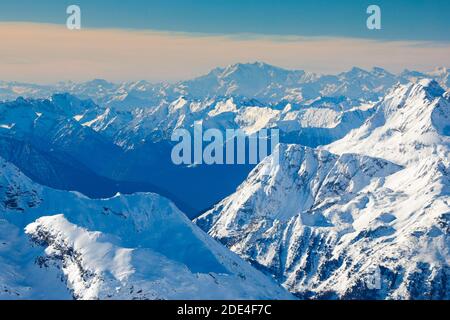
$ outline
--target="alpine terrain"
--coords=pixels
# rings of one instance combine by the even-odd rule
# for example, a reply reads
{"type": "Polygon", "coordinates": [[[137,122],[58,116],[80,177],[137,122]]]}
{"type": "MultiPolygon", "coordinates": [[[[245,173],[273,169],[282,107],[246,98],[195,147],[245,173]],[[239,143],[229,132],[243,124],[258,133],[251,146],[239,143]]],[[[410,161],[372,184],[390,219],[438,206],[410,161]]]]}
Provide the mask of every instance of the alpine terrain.
{"type": "Polygon", "coordinates": [[[397,75],[377,67],[370,70],[356,68],[334,75],[322,75],[299,70],[288,70],[258,62],[217,68],[198,78],[172,83],[151,83],[144,81],[113,83],[99,79],[81,83],[69,82],[45,85],[0,81],[0,299],[421,299],[450,299],[450,177],[450,94],[449,69],[439,68],[431,72],[405,71],[397,75]],[[278,144],[271,155],[243,165],[176,164],[171,157],[174,146],[180,142],[172,137],[178,128],[193,134],[198,125],[225,135],[228,129],[239,130],[248,136],[274,128],[280,133],[278,144]]]}
{"type": "Polygon", "coordinates": [[[0,158],[0,299],[194,299],[291,299],[290,295],[273,281],[210,238],[194,225],[170,201],[155,194],[137,194],[125,196],[119,194],[112,198],[103,200],[92,200],[80,194],[46,188],[33,182],[12,165],[0,158]]]}
{"type": "Polygon", "coordinates": [[[234,193],[197,219],[196,223],[218,240],[262,271],[273,276],[296,296],[304,298],[377,299],[450,299],[450,241],[449,237],[450,209],[450,97],[436,81],[421,80],[414,84],[398,85],[375,106],[376,111],[363,125],[330,145],[314,149],[297,145],[280,145],[277,152],[260,163],[234,193]]]}

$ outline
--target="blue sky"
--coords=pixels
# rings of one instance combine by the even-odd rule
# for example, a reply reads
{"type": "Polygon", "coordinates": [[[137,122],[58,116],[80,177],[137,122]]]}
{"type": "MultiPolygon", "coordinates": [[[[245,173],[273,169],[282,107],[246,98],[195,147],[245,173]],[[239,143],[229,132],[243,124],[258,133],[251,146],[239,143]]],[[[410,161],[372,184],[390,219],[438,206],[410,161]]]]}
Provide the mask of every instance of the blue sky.
{"type": "Polygon", "coordinates": [[[0,0],[0,7],[0,67],[2,80],[9,80],[46,83],[67,80],[81,81],[100,78],[116,81],[140,80],[161,81],[174,81],[203,75],[215,67],[238,63],[260,61],[286,68],[322,73],[336,73],[348,70],[354,66],[369,69],[376,66],[385,68],[392,72],[400,72],[405,69],[428,71],[438,67],[450,67],[450,0],[283,0],[120,0],[0,0]],[[82,31],[71,31],[66,28],[66,8],[73,4],[80,5],[82,14],[82,31]],[[372,4],[380,5],[382,13],[382,30],[367,30],[367,7],[372,4]]]}
{"type": "Polygon", "coordinates": [[[17,21],[59,23],[65,23],[65,8],[70,4],[81,5],[84,27],[129,28],[222,34],[251,33],[273,35],[331,36],[348,37],[360,37],[372,39],[403,40],[427,40],[450,41],[450,1],[446,0],[342,0],[338,1],[326,0],[208,0],[130,0],[126,1],[112,0],[73,0],[69,1],[53,0],[18,0],[10,1],[2,0],[0,4],[0,21],[17,21]],[[374,32],[365,28],[366,15],[365,11],[369,4],[378,4],[382,10],[383,30],[374,32]]]}

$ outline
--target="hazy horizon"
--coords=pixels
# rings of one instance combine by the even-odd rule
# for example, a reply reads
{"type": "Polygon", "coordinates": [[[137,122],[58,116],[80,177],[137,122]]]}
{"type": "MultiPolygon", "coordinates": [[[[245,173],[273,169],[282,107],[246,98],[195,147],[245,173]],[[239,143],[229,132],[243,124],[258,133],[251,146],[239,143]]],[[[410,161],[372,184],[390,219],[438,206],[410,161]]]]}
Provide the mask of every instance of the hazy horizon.
{"type": "Polygon", "coordinates": [[[350,72],[354,68],[361,69],[367,72],[371,72],[376,68],[380,68],[394,75],[399,76],[401,73],[409,71],[411,72],[430,73],[439,71],[443,69],[447,71],[450,67],[438,65],[430,69],[423,70],[406,68],[398,72],[394,72],[388,69],[375,65],[368,68],[363,68],[356,65],[342,71],[331,73],[327,73],[313,72],[309,70],[286,68],[271,64],[264,61],[256,61],[242,62],[238,61],[233,63],[215,67],[206,72],[202,73],[190,78],[169,81],[164,79],[158,80],[136,79],[130,80],[112,80],[107,78],[97,77],[77,81],[75,80],[60,80],[53,82],[36,82],[18,81],[0,78],[0,82],[14,83],[47,86],[56,85],[60,83],[72,83],[77,84],[98,81],[105,81],[109,83],[117,84],[134,82],[145,81],[151,84],[174,84],[185,81],[193,80],[207,75],[217,69],[225,69],[239,64],[248,65],[259,63],[288,71],[305,71],[303,72],[319,75],[329,75],[336,76],[342,73],[350,72]]]}
{"type": "Polygon", "coordinates": [[[279,4],[269,0],[216,1],[200,0],[193,2],[178,0],[130,0],[125,3],[114,0],[78,0],[80,30],[69,30],[66,25],[70,2],[49,0],[17,0],[0,4],[0,37],[2,44],[0,55],[0,76],[3,80],[47,84],[69,80],[80,82],[98,78],[116,82],[144,80],[152,82],[175,82],[194,78],[206,74],[212,69],[238,63],[260,61],[291,70],[302,70],[322,74],[336,74],[348,70],[354,66],[367,69],[377,66],[395,73],[408,69],[422,72],[432,70],[437,66],[450,67],[450,22],[445,14],[450,10],[450,1],[435,0],[431,3],[420,0],[377,0],[380,11],[380,29],[371,30],[367,25],[369,0],[342,0],[338,2],[326,1],[286,0],[279,4]]]}
{"type": "Polygon", "coordinates": [[[299,70],[323,74],[335,74],[346,71],[355,66],[364,69],[370,69],[375,66],[383,68],[393,73],[398,73],[406,69],[425,72],[440,67],[450,67],[450,42],[416,41],[388,41],[348,38],[242,35],[229,35],[225,36],[172,32],[126,30],[120,29],[83,29],[79,31],[71,31],[60,25],[28,23],[0,23],[0,36],[4,46],[0,54],[0,66],[2,80],[32,83],[47,84],[63,81],[83,82],[93,79],[107,79],[114,82],[145,80],[152,82],[175,82],[194,78],[206,74],[213,69],[233,64],[260,61],[286,69],[299,70]]]}

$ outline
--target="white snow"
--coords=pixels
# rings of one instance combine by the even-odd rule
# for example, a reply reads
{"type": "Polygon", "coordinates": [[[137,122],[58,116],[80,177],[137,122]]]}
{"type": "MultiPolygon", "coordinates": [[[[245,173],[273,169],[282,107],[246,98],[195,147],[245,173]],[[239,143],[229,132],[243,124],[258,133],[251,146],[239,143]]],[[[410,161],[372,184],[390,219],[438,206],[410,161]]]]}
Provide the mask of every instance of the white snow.
{"type": "Polygon", "coordinates": [[[285,287],[300,297],[394,299],[449,299],[449,292],[446,280],[449,274],[450,254],[449,230],[450,196],[449,183],[450,163],[448,130],[450,105],[441,88],[434,81],[420,81],[420,83],[399,86],[376,106],[377,111],[362,127],[354,130],[343,139],[317,150],[291,145],[281,145],[279,166],[269,157],[256,168],[234,194],[197,219],[196,223],[239,255],[273,274],[285,287]],[[375,290],[368,288],[365,278],[372,275],[374,267],[381,271],[380,287],[375,290]]]}
{"type": "Polygon", "coordinates": [[[155,194],[117,195],[112,199],[92,200],[79,194],[55,190],[35,184],[12,165],[0,159],[0,264],[0,299],[39,299],[52,298],[67,299],[73,297],[79,299],[278,299],[292,299],[290,295],[272,280],[256,270],[213,240],[194,225],[169,201],[155,194]],[[25,231],[30,236],[32,241],[26,239],[25,231]],[[46,286],[56,291],[45,290],[46,286]]]}
{"type": "MultiPolygon", "coordinates": [[[[0,100],[20,99],[0,104],[0,130],[5,137],[25,137],[36,132],[53,134],[52,138],[63,142],[69,133],[109,140],[124,149],[133,149],[143,143],[168,139],[176,128],[192,129],[194,123],[202,123],[205,129],[242,129],[248,134],[267,128],[278,128],[290,142],[323,146],[316,149],[284,144],[279,146],[280,162],[269,156],[249,176],[236,191],[198,219],[196,223],[232,250],[300,297],[307,298],[448,299],[450,198],[449,181],[450,110],[449,69],[440,68],[428,73],[408,71],[396,76],[378,67],[368,71],[357,68],[334,76],[286,70],[260,63],[219,67],[203,77],[174,84],[153,84],[143,81],[115,84],[102,80],[46,86],[1,82],[0,100]],[[381,269],[381,290],[369,290],[364,279],[373,267],[381,269]],[[69,94],[51,94],[54,92],[69,92],[95,101],[79,99],[69,94]],[[32,100],[28,98],[50,98],[46,100],[32,100]]],[[[35,184],[10,164],[0,159],[0,299],[56,298],[103,299],[251,299],[290,298],[288,294],[267,277],[217,243],[197,228],[169,201],[153,194],[117,195],[111,199],[93,200],[79,194],[54,190],[35,184]]]]}

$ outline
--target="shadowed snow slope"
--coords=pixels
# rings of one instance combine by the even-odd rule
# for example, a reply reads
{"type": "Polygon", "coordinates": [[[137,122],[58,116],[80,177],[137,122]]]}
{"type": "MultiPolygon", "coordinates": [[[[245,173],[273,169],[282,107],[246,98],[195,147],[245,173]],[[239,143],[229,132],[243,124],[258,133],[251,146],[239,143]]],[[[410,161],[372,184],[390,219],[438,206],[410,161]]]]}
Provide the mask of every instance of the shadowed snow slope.
{"type": "Polygon", "coordinates": [[[264,271],[273,275],[287,288],[299,297],[333,298],[410,299],[450,299],[449,239],[450,207],[449,177],[450,167],[448,128],[449,108],[448,96],[433,80],[419,83],[396,87],[377,107],[377,112],[360,128],[328,147],[332,152],[291,145],[279,145],[279,162],[272,156],[264,160],[251,174],[235,193],[196,220],[197,224],[231,249],[264,271]]]}
{"type": "Polygon", "coordinates": [[[138,194],[102,200],[91,200],[79,194],[54,190],[34,183],[26,177],[14,166],[0,159],[0,299],[69,299],[73,297],[79,299],[249,299],[290,298],[289,294],[274,282],[209,237],[194,225],[169,201],[155,194],[138,194]]]}
{"type": "Polygon", "coordinates": [[[344,139],[337,141],[326,148],[334,153],[353,152],[381,157],[402,164],[413,163],[428,158],[438,158],[448,152],[450,139],[450,96],[435,81],[427,80],[422,80],[417,84],[411,84],[398,86],[379,103],[377,111],[363,126],[350,132],[344,139]]]}

